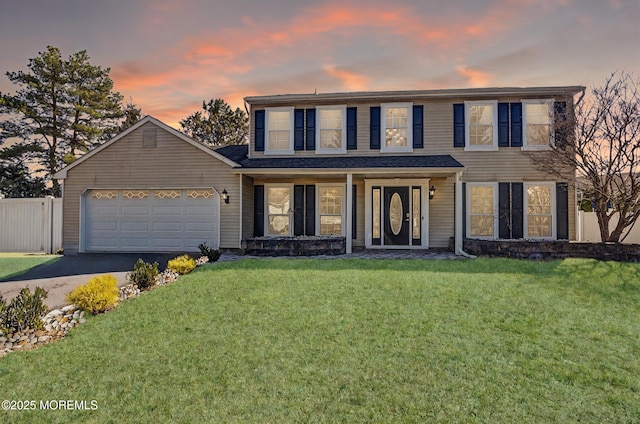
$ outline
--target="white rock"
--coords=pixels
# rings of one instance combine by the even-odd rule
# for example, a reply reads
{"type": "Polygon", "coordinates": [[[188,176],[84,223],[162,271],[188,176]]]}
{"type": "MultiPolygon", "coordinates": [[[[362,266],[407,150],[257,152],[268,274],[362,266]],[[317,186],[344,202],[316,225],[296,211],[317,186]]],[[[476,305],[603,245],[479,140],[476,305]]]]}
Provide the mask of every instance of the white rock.
{"type": "Polygon", "coordinates": [[[63,312],[57,309],[50,311],[47,315],[47,317],[53,317],[64,314],[63,313],[63,312]]]}

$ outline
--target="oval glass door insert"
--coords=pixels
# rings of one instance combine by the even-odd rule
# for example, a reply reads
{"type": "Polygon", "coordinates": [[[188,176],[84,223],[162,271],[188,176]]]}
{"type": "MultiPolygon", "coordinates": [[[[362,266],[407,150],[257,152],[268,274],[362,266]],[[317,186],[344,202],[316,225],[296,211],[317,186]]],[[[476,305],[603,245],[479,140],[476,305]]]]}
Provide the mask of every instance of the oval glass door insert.
{"type": "Polygon", "coordinates": [[[401,199],[399,193],[394,193],[391,198],[389,212],[390,226],[393,233],[396,237],[400,232],[402,228],[403,216],[403,207],[401,199]]]}

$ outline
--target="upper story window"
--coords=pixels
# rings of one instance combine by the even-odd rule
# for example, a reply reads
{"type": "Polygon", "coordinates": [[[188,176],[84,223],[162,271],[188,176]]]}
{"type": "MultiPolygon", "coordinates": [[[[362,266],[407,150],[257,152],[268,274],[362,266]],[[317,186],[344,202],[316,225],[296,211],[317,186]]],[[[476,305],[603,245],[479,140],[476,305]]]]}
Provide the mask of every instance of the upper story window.
{"type": "Polygon", "coordinates": [[[497,102],[484,101],[465,102],[465,113],[466,137],[465,150],[497,150],[498,146],[497,142],[498,138],[497,127],[497,102]]]}
{"type": "Polygon", "coordinates": [[[524,123],[523,130],[523,149],[549,149],[552,140],[553,130],[552,124],[553,120],[553,100],[523,100],[523,119],[524,123]]]}
{"type": "Polygon", "coordinates": [[[346,153],[346,106],[322,106],[316,108],[316,119],[317,123],[316,132],[316,138],[318,141],[316,144],[316,152],[321,153],[346,153]]]}
{"type": "Polygon", "coordinates": [[[293,154],[293,108],[268,108],[266,111],[266,130],[267,138],[265,154],[293,154]]]}
{"type": "Polygon", "coordinates": [[[382,135],[381,152],[413,152],[412,109],[412,103],[389,103],[381,105],[382,119],[382,135]]]}

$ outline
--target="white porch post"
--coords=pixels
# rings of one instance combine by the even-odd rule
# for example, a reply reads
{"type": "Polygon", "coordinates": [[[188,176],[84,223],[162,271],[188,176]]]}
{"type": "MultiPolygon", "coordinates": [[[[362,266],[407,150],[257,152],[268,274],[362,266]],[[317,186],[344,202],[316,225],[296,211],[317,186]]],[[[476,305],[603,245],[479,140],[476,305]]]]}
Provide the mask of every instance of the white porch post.
{"type": "Polygon", "coordinates": [[[463,243],[462,230],[464,223],[464,219],[462,211],[463,210],[462,205],[463,200],[462,191],[462,172],[460,171],[456,173],[455,208],[455,238],[454,251],[456,255],[461,255],[463,250],[463,243]]]}
{"type": "Polygon", "coordinates": [[[348,254],[352,253],[352,232],[353,224],[352,219],[353,215],[351,212],[353,209],[353,191],[352,187],[353,183],[352,174],[348,172],[347,177],[346,188],[347,198],[345,216],[346,214],[346,229],[345,233],[346,239],[346,253],[348,254]]]}

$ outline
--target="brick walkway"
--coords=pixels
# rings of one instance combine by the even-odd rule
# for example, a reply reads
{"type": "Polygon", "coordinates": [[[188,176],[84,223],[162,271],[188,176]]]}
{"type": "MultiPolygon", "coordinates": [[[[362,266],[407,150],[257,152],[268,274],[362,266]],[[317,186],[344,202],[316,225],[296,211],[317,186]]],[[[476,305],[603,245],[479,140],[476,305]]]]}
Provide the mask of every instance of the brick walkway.
{"type": "MultiPolygon", "coordinates": [[[[285,256],[279,258],[294,259],[343,259],[348,258],[371,259],[427,259],[432,260],[436,259],[441,260],[464,259],[464,257],[456,255],[449,251],[431,250],[383,250],[363,250],[349,254],[339,255],[298,256],[293,257],[285,256]]],[[[238,253],[224,252],[218,261],[229,261],[247,258],[256,259],[270,259],[276,257],[242,255],[238,253]]]]}

